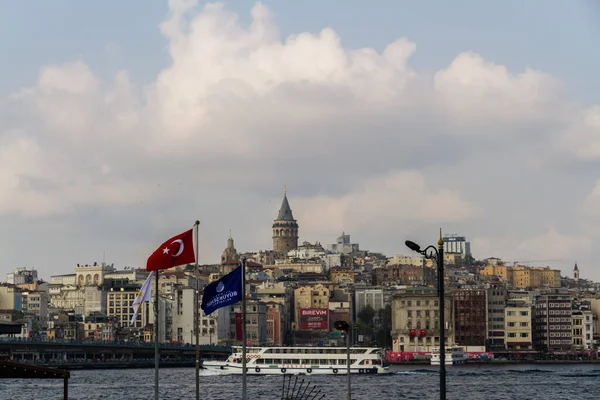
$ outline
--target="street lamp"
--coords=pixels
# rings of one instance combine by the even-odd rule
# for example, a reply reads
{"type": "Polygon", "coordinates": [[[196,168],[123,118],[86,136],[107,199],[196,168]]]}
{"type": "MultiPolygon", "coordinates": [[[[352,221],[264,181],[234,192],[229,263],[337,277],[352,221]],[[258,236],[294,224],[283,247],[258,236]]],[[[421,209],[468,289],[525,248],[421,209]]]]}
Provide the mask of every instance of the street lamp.
{"type": "Polygon", "coordinates": [[[421,254],[429,259],[436,260],[438,273],[437,276],[437,282],[439,303],[440,329],[440,400],[446,400],[446,379],[445,356],[445,318],[444,313],[445,309],[444,304],[444,261],[443,263],[444,254],[442,232],[440,228],[440,235],[437,249],[431,245],[422,250],[419,245],[411,241],[405,241],[406,246],[410,249],[421,254]]]}
{"type": "Polygon", "coordinates": [[[336,329],[342,331],[346,333],[346,354],[347,376],[347,400],[351,400],[351,387],[350,354],[350,325],[345,321],[336,321],[334,325],[336,329]]]}

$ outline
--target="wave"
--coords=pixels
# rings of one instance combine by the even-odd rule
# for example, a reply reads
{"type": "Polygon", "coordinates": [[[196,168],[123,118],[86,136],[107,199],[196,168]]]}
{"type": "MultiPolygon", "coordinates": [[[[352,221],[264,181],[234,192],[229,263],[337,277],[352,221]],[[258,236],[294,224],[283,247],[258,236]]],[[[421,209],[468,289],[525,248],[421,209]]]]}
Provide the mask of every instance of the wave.
{"type": "Polygon", "coordinates": [[[396,375],[427,375],[436,374],[440,373],[436,370],[420,369],[416,369],[418,370],[402,371],[394,371],[393,374],[396,375]]]}
{"type": "Polygon", "coordinates": [[[205,369],[201,369],[199,372],[199,376],[216,376],[225,375],[227,374],[217,372],[215,371],[205,369]]]}
{"type": "Polygon", "coordinates": [[[577,372],[573,373],[559,374],[559,376],[564,377],[569,377],[573,378],[586,377],[595,378],[600,377],[600,370],[591,370],[593,371],[589,371],[577,373],[577,372]]]}
{"type": "Polygon", "coordinates": [[[556,372],[556,371],[549,370],[533,369],[526,369],[520,370],[510,369],[504,371],[505,373],[526,374],[541,374],[539,373],[548,374],[552,374],[556,372]]]}

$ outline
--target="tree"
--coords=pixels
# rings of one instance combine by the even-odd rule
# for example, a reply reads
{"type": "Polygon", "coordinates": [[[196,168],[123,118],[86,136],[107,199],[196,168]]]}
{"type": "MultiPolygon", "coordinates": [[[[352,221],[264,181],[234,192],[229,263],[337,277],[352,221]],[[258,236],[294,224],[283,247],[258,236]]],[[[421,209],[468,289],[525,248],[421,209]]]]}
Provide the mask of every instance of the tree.
{"type": "Polygon", "coordinates": [[[368,305],[360,311],[357,316],[359,320],[363,322],[367,325],[372,325],[373,321],[374,318],[376,313],[372,306],[368,305]]]}
{"type": "Polygon", "coordinates": [[[377,311],[377,314],[380,322],[380,326],[376,334],[376,340],[379,346],[384,347],[390,347],[392,339],[391,335],[392,323],[392,312],[391,305],[389,304],[384,308],[377,311]]]}

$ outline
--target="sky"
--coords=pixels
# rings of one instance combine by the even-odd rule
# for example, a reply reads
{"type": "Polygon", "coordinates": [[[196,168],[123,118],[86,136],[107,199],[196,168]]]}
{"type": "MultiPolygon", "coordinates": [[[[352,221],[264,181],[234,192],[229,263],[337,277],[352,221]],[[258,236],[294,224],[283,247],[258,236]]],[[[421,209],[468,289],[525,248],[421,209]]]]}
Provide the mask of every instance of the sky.
{"type": "Polygon", "coordinates": [[[600,281],[600,249],[592,244],[600,241],[600,57],[600,5],[591,0],[565,2],[557,0],[482,2],[323,1],[205,2],[189,0],[106,2],[3,2],[0,7],[0,58],[0,273],[0,280],[17,267],[36,268],[42,277],[73,272],[76,264],[105,261],[119,267],[142,267],[157,245],[200,221],[199,262],[216,264],[231,232],[239,252],[272,249],[271,226],[281,204],[284,185],[303,241],[333,243],[343,230],[364,249],[387,254],[410,254],[403,244],[407,238],[424,245],[436,243],[439,230],[466,236],[476,258],[496,257],[562,269],[569,276],[576,261],[583,277],[600,281]]]}

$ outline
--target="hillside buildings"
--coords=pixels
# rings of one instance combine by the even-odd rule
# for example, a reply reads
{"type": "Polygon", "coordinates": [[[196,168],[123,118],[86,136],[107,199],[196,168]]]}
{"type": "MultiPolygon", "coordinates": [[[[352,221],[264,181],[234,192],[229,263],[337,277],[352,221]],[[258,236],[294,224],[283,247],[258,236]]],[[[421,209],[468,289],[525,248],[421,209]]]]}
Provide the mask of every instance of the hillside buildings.
{"type": "Polygon", "coordinates": [[[466,236],[450,235],[444,237],[445,261],[445,321],[440,321],[436,265],[422,256],[397,254],[391,257],[361,249],[345,231],[326,249],[317,241],[300,240],[299,223],[294,217],[285,189],[280,208],[274,211],[274,221],[265,221],[266,227],[271,226],[272,249],[238,251],[231,233],[224,243],[224,250],[215,264],[201,266],[198,281],[193,266],[184,265],[160,273],[158,293],[160,320],[154,321],[154,304],[144,302],[135,321],[132,303],[148,274],[145,270],[127,267],[121,270],[108,263],[75,264],[72,273],[51,276],[48,282],[42,281],[35,269],[19,267],[7,275],[7,283],[0,284],[0,320],[22,324],[21,337],[46,340],[63,339],[89,341],[158,341],[196,345],[194,314],[199,313],[199,345],[240,345],[242,338],[241,304],[225,307],[208,316],[196,307],[205,286],[238,267],[242,258],[246,259],[247,326],[250,345],[342,345],[344,338],[334,328],[335,321],[346,321],[353,326],[351,340],[353,344],[385,346],[392,352],[428,352],[439,343],[441,329],[445,330],[448,345],[462,345],[473,351],[492,351],[516,357],[531,354],[583,354],[597,350],[600,338],[600,286],[583,278],[576,264],[569,276],[562,276],[559,270],[541,266],[507,265],[497,257],[474,263],[466,236]],[[154,323],[160,323],[160,338],[154,338],[154,323]]]}

